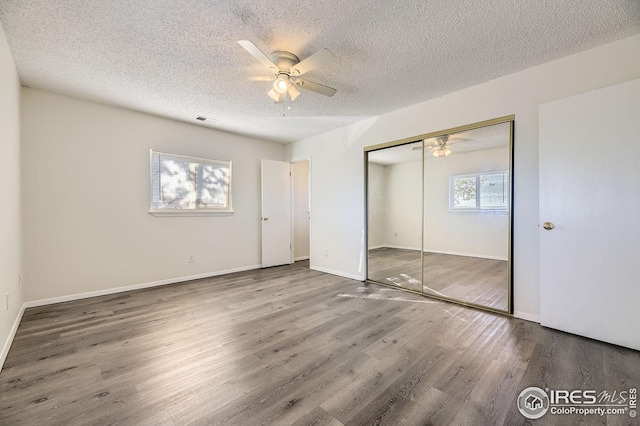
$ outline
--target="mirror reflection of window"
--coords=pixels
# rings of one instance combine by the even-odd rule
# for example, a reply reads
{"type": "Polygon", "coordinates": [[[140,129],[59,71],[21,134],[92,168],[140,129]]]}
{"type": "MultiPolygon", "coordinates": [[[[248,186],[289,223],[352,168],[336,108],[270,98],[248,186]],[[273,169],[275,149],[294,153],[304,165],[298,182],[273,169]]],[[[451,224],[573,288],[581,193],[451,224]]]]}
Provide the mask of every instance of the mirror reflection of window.
{"type": "Polygon", "coordinates": [[[450,199],[450,209],[452,212],[459,211],[475,212],[480,213],[491,211],[504,210],[508,210],[508,172],[504,171],[492,172],[457,175],[450,175],[449,183],[450,199]]]}

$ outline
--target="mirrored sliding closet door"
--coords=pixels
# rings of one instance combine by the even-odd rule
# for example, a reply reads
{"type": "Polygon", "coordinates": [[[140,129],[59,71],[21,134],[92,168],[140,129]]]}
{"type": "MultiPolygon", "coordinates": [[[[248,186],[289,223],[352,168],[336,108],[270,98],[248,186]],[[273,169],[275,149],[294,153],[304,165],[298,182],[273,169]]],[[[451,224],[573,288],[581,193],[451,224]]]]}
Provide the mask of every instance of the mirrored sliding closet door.
{"type": "Polygon", "coordinates": [[[367,148],[367,200],[368,280],[380,284],[395,286],[428,296],[505,313],[512,313],[511,280],[511,233],[513,118],[512,116],[404,140],[367,148]]]}

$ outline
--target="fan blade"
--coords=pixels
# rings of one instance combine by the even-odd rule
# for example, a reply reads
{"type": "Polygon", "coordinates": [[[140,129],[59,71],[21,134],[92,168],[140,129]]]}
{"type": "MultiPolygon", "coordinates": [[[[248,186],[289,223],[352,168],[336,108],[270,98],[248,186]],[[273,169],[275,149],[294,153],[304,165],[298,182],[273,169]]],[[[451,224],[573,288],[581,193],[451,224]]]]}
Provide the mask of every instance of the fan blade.
{"type": "Polygon", "coordinates": [[[288,92],[291,99],[293,102],[300,94],[300,92],[293,84],[288,87],[288,92]]]}
{"type": "Polygon", "coordinates": [[[267,95],[277,103],[281,103],[282,101],[282,96],[278,93],[272,88],[268,93],[267,91],[267,95]]]}
{"type": "Polygon", "coordinates": [[[273,81],[275,78],[275,76],[265,76],[263,77],[249,77],[248,80],[251,81],[273,81]]]}
{"type": "MultiPolygon", "coordinates": [[[[425,152],[426,151],[433,148],[437,148],[437,144],[436,144],[432,142],[426,142],[429,140],[427,139],[428,140],[423,140],[424,148],[425,152]]],[[[417,146],[412,148],[413,150],[417,150],[422,149],[422,146],[417,146]]]]}
{"type": "Polygon", "coordinates": [[[307,90],[313,91],[320,94],[330,97],[334,95],[337,91],[336,89],[326,86],[313,82],[307,80],[297,79],[295,82],[295,84],[307,90]]]}
{"type": "MultiPolygon", "coordinates": [[[[426,145],[424,150],[425,154],[429,153],[429,152],[433,151],[434,148],[432,147],[426,147],[426,145]]],[[[417,151],[423,149],[420,147],[414,147],[416,148],[412,148],[412,150],[417,151]]]]}
{"type": "Polygon", "coordinates": [[[246,40],[241,40],[237,42],[241,46],[251,54],[255,58],[274,73],[277,73],[279,70],[277,66],[261,51],[250,41],[246,40]]]}
{"type": "Polygon", "coordinates": [[[306,73],[335,59],[334,55],[327,49],[323,49],[318,52],[300,62],[292,67],[290,71],[292,75],[301,75],[306,73]]]}

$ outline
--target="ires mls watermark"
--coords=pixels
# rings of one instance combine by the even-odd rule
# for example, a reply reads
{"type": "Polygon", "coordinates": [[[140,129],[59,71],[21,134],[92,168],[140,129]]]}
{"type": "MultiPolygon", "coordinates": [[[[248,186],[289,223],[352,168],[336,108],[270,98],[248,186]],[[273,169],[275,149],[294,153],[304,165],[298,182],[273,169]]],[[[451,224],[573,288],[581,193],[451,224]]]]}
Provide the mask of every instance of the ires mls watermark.
{"type": "Polygon", "coordinates": [[[538,387],[528,387],[519,394],[517,401],[517,406],[522,415],[529,419],[539,419],[548,412],[554,415],[627,415],[632,418],[637,417],[637,388],[630,388],[629,390],[615,391],[604,390],[600,391],[594,390],[558,390],[542,389],[538,387]]]}

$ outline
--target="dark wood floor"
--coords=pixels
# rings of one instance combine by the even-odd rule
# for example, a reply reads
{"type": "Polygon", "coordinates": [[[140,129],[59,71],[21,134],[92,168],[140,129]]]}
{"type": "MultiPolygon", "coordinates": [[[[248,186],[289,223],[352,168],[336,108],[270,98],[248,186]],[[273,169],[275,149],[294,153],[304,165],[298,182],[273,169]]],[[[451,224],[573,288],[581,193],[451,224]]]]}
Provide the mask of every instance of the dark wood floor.
{"type": "Polygon", "coordinates": [[[504,261],[463,256],[424,252],[424,284],[422,281],[420,251],[385,247],[369,250],[369,279],[418,291],[422,288],[425,293],[430,293],[507,311],[508,307],[508,262],[504,261]]]}
{"type": "MultiPolygon", "coordinates": [[[[30,309],[26,311],[0,378],[0,424],[5,425],[275,425],[508,425],[531,424],[516,410],[516,397],[527,386],[575,389],[587,388],[621,390],[640,384],[640,353],[544,328],[536,324],[433,300],[405,292],[310,271],[305,261],[294,265],[240,273],[208,279],[30,309]]],[[[630,424],[629,416],[597,417],[547,415],[534,424],[630,424]]]]}

